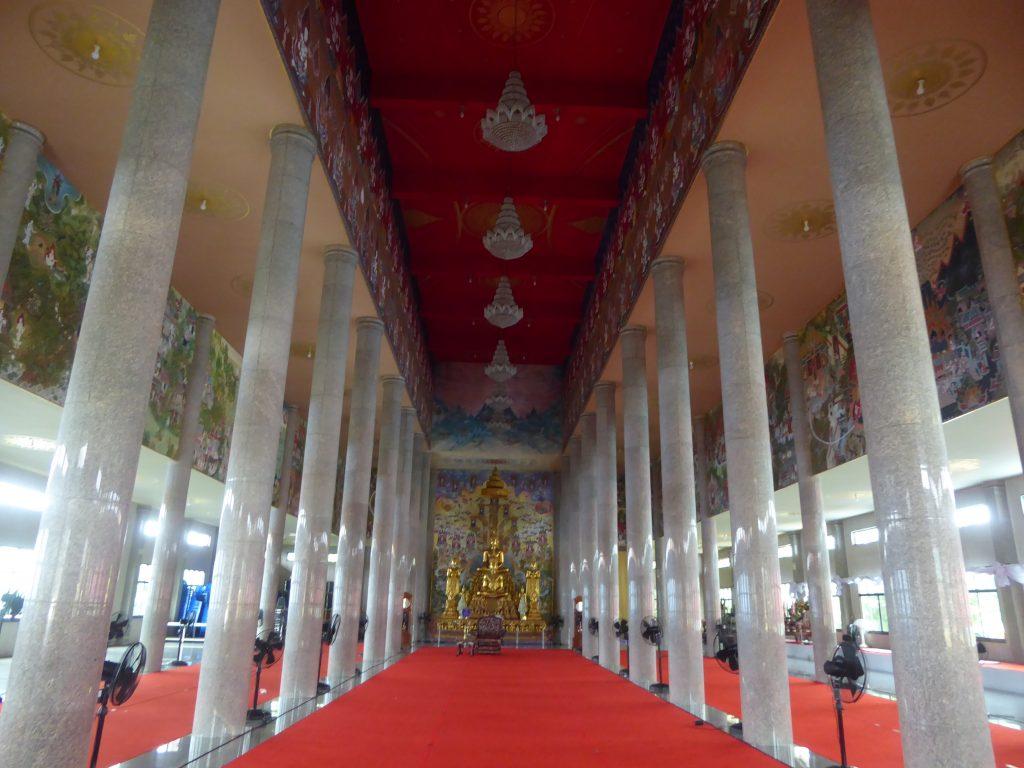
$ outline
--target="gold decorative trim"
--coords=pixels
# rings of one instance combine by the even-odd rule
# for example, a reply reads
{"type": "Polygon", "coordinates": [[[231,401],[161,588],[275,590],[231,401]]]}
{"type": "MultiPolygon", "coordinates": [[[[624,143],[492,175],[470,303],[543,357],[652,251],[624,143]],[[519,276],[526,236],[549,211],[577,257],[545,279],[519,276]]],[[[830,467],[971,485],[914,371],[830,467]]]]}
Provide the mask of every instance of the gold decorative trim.
{"type": "Polygon", "coordinates": [[[246,218],[251,210],[250,204],[242,194],[228,186],[190,180],[186,191],[185,210],[191,213],[232,221],[238,221],[246,218]]]}
{"type": "Polygon", "coordinates": [[[943,107],[966,93],[983,76],[987,63],[986,53],[978,44],[964,40],[940,40],[923,43],[902,51],[886,63],[885,76],[891,114],[895,117],[906,117],[925,113],[943,107]]]}
{"type": "Polygon", "coordinates": [[[132,23],[101,6],[90,4],[58,1],[41,3],[32,10],[29,19],[29,31],[37,45],[53,61],[76,75],[105,85],[124,87],[133,85],[141,56],[144,33],[132,23]]]}
{"type": "Polygon", "coordinates": [[[554,25],[555,11],[549,0],[473,0],[469,13],[471,26],[476,34],[485,41],[501,47],[509,47],[534,44],[545,38],[551,31],[554,25]]]}
{"type": "Polygon", "coordinates": [[[311,342],[296,342],[290,345],[290,356],[298,358],[303,358],[311,361],[315,359],[316,351],[316,344],[311,342]]]}
{"type": "Polygon", "coordinates": [[[831,200],[822,199],[796,202],[778,210],[771,215],[766,224],[766,232],[774,239],[790,242],[803,242],[834,235],[836,231],[834,204],[831,200]]]}

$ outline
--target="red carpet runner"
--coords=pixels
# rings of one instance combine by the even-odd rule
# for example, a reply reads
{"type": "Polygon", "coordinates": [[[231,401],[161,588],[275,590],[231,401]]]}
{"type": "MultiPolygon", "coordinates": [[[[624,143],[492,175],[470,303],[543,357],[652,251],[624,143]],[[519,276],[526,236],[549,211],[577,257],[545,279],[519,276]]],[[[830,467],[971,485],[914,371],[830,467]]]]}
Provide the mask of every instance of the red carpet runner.
{"type": "Polygon", "coordinates": [[[573,768],[616,766],[714,765],[719,768],[777,768],[780,764],[710,727],[695,727],[691,716],[568,651],[506,650],[499,656],[458,657],[452,648],[424,648],[230,764],[235,768],[307,766],[425,767],[514,766],[573,768]]]}

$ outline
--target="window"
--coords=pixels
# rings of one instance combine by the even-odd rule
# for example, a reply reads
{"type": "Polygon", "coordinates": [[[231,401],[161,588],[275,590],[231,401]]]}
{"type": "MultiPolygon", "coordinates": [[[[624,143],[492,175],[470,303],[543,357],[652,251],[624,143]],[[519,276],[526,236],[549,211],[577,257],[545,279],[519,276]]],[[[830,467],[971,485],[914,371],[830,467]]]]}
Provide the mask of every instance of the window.
{"type": "Polygon", "coordinates": [[[882,579],[861,579],[858,583],[858,589],[860,593],[862,619],[864,629],[873,632],[889,632],[885,593],[882,579]]]}
{"type": "Polygon", "coordinates": [[[140,564],[137,578],[132,611],[132,615],[138,616],[144,614],[150,589],[150,583],[152,579],[152,568],[150,564],[140,564]]]}
{"type": "Polygon", "coordinates": [[[185,541],[190,546],[207,548],[211,546],[212,542],[212,537],[206,533],[192,529],[191,529],[186,532],[185,541]]]}
{"type": "Polygon", "coordinates": [[[830,534],[826,536],[827,546],[827,550],[831,551],[836,549],[836,537],[830,534]]]}
{"type": "Polygon", "coordinates": [[[718,560],[718,569],[731,568],[731,563],[729,557],[725,557],[718,560]]]}
{"type": "Polygon", "coordinates": [[[34,549],[30,548],[0,547],[0,595],[10,592],[18,593],[27,598],[31,590],[35,569],[34,549]]]}
{"type": "Polygon", "coordinates": [[[853,530],[850,535],[851,543],[855,546],[860,546],[878,542],[879,540],[879,533],[878,528],[874,526],[853,530]]]}
{"type": "Polygon", "coordinates": [[[778,558],[780,559],[793,558],[793,548],[792,544],[786,544],[778,547],[778,558]]]}
{"type": "Polygon", "coordinates": [[[985,524],[989,523],[991,518],[991,509],[985,504],[975,504],[956,509],[955,514],[955,519],[956,525],[960,528],[985,524]]]}
{"type": "Polygon", "coordinates": [[[1004,640],[1006,636],[994,576],[990,574],[967,572],[968,594],[968,605],[972,630],[978,637],[997,640],[1004,640]]]}
{"type": "Polygon", "coordinates": [[[720,600],[723,613],[733,613],[733,607],[732,592],[731,588],[722,588],[720,591],[720,600]]]}
{"type": "Polygon", "coordinates": [[[185,569],[182,578],[186,585],[193,586],[203,586],[205,583],[205,571],[198,569],[185,569]]]}
{"type": "Polygon", "coordinates": [[[844,631],[845,629],[843,621],[840,597],[833,594],[831,597],[833,616],[833,623],[836,630],[844,631]]]}

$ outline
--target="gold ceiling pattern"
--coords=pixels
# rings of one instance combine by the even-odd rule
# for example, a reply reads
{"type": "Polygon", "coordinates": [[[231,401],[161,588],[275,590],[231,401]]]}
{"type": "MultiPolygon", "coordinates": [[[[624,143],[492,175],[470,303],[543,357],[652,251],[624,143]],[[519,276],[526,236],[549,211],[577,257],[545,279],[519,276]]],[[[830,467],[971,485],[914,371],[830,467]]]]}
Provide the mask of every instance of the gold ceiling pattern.
{"type": "Polygon", "coordinates": [[[133,85],[141,54],[144,35],[140,29],[125,19],[98,5],[68,2],[46,2],[34,7],[29,18],[29,29],[34,40],[48,57],[61,66],[79,76],[110,86],[127,87],[133,85]]]}
{"type": "Polygon", "coordinates": [[[964,40],[940,40],[921,44],[903,51],[886,64],[886,83],[891,112],[894,117],[903,117],[921,114],[943,107],[966,93],[984,74],[987,62],[985,51],[975,43],[964,40]]]}
{"type": "Polygon", "coordinates": [[[554,10],[549,0],[474,0],[470,9],[470,23],[474,31],[484,40],[503,47],[512,47],[516,45],[528,45],[542,40],[551,30],[554,24],[554,10]]]}
{"type": "Polygon", "coordinates": [[[778,240],[796,242],[813,240],[833,235],[836,231],[834,204],[831,200],[809,200],[792,203],[778,210],[769,217],[766,228],[769,235],[778,240]]]}
{"type": "Polygon", "coordinates": [[[233,221],[242,220],[249,215],[251,208],[245,197],[239,192],[227,186],[190,180],[186,192],[185,209],[191,213],[233,221]]]}

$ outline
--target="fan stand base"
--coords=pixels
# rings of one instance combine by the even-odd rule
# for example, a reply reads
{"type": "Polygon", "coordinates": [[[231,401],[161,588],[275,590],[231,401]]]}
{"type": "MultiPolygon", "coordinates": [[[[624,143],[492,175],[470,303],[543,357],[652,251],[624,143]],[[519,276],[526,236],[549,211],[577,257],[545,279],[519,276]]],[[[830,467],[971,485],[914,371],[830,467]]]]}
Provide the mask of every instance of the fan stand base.
{"type": "Polygon", "coordinates": [[[269,711],[258,708],[248,709],[246,716],[246,720],[251,723],[256,722],[265,722],[271,720],[273,716],[269,711]]]}
{"type": "Polygon", "coordinates": [[[591,661],[595,662],[599,662],[599,656],[595,655],[593,656],[591,656],[591,661]]]}
{"type": "Polygon", "coordinates": [[[170,662],[168,666],[175,667],[182,667],[189,666],[189,662],[183,660],[177,659],[170,662]]]}
{"type": "Polygon", "coordinates": [[[619,674],[623,677],[628,679],[630,674],[630,671],[628,667],[627,667],[620,669],[620,670],[619,674]]]}
{"type": "Polygon", "coordinates": [[[649,686],[650,692],[658,694],[668,693],[669,689],[669,684],[663,683],[654,683],[649,686]]]}
{"type": "Polygon", "coordinates": [[[322,681],[318,681],[316,688],[316,693],[319,695],[323,695],[329,693],[331,689],[331,685],[329,683],[322,681]]]}
{"type": "Polygon", "coordinates": [[[737,722],[737,723],[730,725],[728,729],[731,735],[738,737],[741,737],[743,730],[743,726],[742,722],[737,722]]]}

